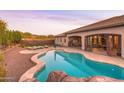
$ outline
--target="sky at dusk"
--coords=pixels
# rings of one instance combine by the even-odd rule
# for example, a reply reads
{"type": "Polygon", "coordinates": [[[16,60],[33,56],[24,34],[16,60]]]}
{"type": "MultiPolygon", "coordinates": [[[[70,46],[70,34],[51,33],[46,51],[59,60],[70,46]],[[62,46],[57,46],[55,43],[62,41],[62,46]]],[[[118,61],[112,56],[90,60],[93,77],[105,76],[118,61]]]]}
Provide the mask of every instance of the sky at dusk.
{"type": "Polygon", "coordinates": [[[122,11],[105,10],[107,11],[99,10],[39,10],[29,11],[27,10],[23,11],[19,10],[13,11],[15,10],[7,11],[3,10],[5,11],[0,10],[0,19],[4,20],[8,24],[8,28],[11,29],[18,30],[24,32],[30,32],[34,34],[38,34],[43,35],[53,34],[54,35],[59,34],[63,32],[71,30],[76,28],[79,27],[93,23],[101,20],[115,16],[123,15],[124,13],[124,11],[120,10],[122,11]]]}

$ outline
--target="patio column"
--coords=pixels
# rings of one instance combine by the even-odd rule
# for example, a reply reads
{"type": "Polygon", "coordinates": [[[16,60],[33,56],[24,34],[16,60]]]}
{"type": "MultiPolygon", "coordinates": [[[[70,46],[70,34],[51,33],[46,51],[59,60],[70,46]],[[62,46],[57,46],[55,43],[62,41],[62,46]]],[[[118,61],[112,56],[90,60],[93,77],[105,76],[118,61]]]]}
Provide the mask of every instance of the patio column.
{"type": "Polygon", "coordinates": [[[85,35],[81,36],[81,40],[82,46],[82,50],[85,50],[85,36],[83,36],[85,35]]]}
{"type": "Polygon", "coordinates": [[[121,37],[121,54],[123,55],[121,55],[124,59],[124,32],[121,37]]]}

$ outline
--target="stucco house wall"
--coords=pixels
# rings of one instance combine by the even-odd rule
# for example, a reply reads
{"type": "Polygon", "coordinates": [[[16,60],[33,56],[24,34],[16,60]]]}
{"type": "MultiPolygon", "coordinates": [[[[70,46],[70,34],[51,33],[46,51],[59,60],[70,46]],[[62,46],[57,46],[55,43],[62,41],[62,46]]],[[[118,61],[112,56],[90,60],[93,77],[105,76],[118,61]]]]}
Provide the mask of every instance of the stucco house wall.
{"type": "Polygon", "coordinates": [[[64,46],[68,46],[68,39],[65,35],[65,37],[56,37],[55,42],[56,45],[64,46]]]}
{"type": "Polygon", "coordinates": [[[92,31],[82,32],[77,33],[67,34],[67,38],[71,36],[81,36],[82,40],[81,38],[82,42],[82,48],[84,51],[85,47],[85,36],[96,34],[101,34],[105,33],[112,34],[117,34],[121,35],[121,49],[122,47],[121,52],[123,59],[124,57],[124,26],[120,26],[122,27],[116,27],[103,29],[97,30],[92,31]]]}

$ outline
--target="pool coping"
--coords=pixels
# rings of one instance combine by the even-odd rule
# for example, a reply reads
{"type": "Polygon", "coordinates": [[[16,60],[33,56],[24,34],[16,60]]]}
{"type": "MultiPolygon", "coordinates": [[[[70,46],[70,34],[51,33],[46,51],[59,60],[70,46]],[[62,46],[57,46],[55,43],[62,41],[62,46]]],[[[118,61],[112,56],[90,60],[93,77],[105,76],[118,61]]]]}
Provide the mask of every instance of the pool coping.
{"type": "Polygon", "coordinates": [[[31,68],[28,70],[20,77],[19,82],[25,82],[29,81],[30,82],[35,80],[37,79],[33,76],[38,72],[39,72],[39,70],[43,68],[45,66],[45,62],[38,60],[38,57],[46,53],[51,50],[54,50],[54,48],[50,48],[46,49],[46,50],[36,54],[31,57],[31,61],[35,63],[36,65],[31,68]]]}
{"type": "MultiPolygon", "coordinates": [[[[118,66],[124,68],[124,66],[123,66],[116,64],[111,63],[101,60],[103,61],[93,59],[88,57],[89,56],[85,53],[80,52],[82,51],[85,52],[82,50],[78,51],[74,51],[70,50],[67,48],[63,48],[59,47],[61,48],[49,48],[39,53],[38,53],[31,57],[31,61],[37,64],[28,70],[20,77],[19,82],[29,82],[27,81],[32,82],[35,80],[38,80],[33,76],[38,72],[45,66],[45,62],[44,62],[40,60],[38,60],[39,57],[44,54],[48,52],[48,51],[55,50],[61,50],[65,52],[72,53],[79,53],[85,57],[85,58],[95,61],[109,64],[118,66]]],[[[106,75],[105,77],[107,77],[106,75]]]]}
{"type": "MultiPolygon", "coordinates": [[[[82,51],[84,50],[80,51],[82,50],[76,50],[75,48],[75,51],[70,51],[70,50],[65,48],[63,49],[60,48],[59,50],[63,50],[64,52],[73,53],[78,53],[85,57],[86,59],[98,62],[99,63],[103,63],[112,65],[117,66],[123,68],[124,68],[124,62],[123,64],[123,65],[117,63],[117,61],[115,64],[113,60],[109,62],[108,60],[102,59],[98,59],[100,58],[96,59],[94,57],[90,57],[90,54],[98,55],[106,57],[110,57],[113,58],[113,57],[100,54],[92,53],[94,52],[82,51]]],[[[124,61],[124,59],[122,60],[124,61]]],[[[115,59],[116,59],[116,58],[115,57],[115,59]]],[[[121,59],[122,59],[122,58],[121,57],[121,59]]]]}

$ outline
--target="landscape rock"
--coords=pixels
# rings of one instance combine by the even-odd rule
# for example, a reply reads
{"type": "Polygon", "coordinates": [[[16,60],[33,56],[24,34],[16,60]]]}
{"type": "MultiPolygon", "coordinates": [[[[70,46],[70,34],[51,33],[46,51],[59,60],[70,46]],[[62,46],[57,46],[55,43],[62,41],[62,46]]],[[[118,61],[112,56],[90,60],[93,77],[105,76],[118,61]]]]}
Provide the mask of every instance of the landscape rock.
{"type": "Polygon", "coordinates": [[[61,82],[86,82],[90,79],[88,78],[77,78],[69,76],[65,77],[61,82]]]}
{"type": "Polygon", "coordinates": [[[48,77],[47,82],[62,82],[60,81],[68,75],[64,73],[59,71],[54,71],[50,73],[48,77]]]}
{"type": "Polygon", "coordinates": [[[102,76],[94,76],[90,78],[88,82],[124,82],[123,80],[120,80],[108,77],[102,76]]]}
{"type": "Polygon", "coordinates": [[[33,79],[28,79],[22,82],[37,82],[39,81],[35,78],[31,78],[33,79]]]}
{"type": "Polygon", "coordinates": [[[86,78],[78,78],[70,76],[63,72],[58,71],[54,71],[50,73],[48,77],[47,82],[124,82],[124,80],[120,80],[108,77],[102,76],[94,76],[86,78]]]}

